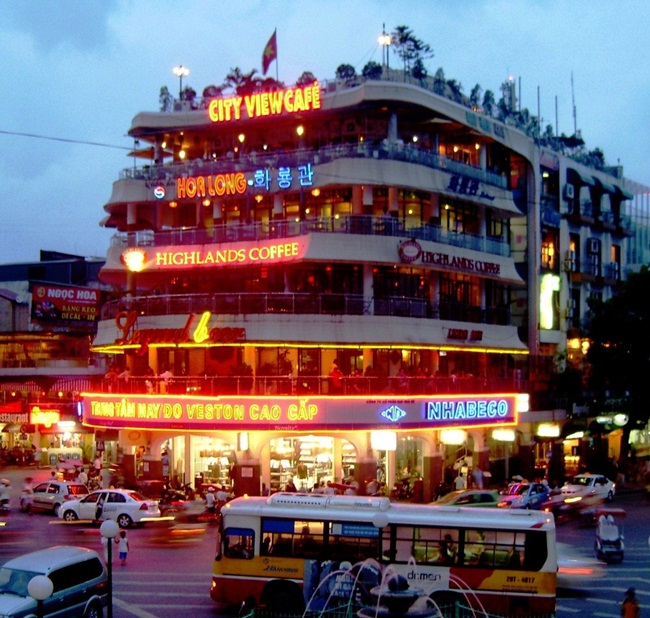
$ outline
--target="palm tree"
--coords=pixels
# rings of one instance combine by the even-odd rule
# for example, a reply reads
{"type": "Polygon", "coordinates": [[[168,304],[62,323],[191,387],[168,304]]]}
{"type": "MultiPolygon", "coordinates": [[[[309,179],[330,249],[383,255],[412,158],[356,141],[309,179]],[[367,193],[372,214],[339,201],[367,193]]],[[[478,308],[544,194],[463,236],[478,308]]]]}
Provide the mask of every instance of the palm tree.
{"type": "Polygon", "coordinates": [[[296,82],[297,87],[302,87],[310,85],[317,81],[317,79],[311,71],[306,71],[301,74],[296,82]]]}
{"type": "Polygon", "coordinates": [[[230,73],[227,74],[224,81],[223,88],[231,88],[235,94],[249,94],[254,92],[254,87],[255,81],[254,77],[257,72],[256,69],[252,69],[249,73],[243,73],[239,67],[230,68],[230,73]]]}

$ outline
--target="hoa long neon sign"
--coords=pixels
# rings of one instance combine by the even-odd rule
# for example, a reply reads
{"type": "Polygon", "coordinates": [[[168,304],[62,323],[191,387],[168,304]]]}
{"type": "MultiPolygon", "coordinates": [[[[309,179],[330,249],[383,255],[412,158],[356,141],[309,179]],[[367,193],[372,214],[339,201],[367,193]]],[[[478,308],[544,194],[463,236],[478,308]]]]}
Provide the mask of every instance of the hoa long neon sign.
{"type": "Polygon", "coordinates": [[[224,98],[211,99],[208,108],[208,114],[211,121],[215,123],[237,121],[242,119],[244,110],[249,119],[279,115],[283,113],[295,113],[313,110],[321,108],[321,94],[319,85],[316,81],[313,85],[296,88],[292,88],[270,92],[224,98]]]}

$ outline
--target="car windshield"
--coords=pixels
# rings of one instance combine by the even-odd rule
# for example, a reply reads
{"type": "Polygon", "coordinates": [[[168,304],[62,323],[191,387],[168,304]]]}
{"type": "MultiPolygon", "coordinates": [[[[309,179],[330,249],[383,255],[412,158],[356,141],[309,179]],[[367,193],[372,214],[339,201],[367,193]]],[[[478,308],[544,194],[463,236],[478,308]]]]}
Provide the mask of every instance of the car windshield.
{"type": "Polygon", "coordinates": [[[585,486],[590,486],[592,483],[593,479],[589,477],[574,477],[571,484],[585,486]]]}
{"type": "Polygon", "coordinates": [[[67,491],[71,494],[76,495],[85,495],[89,493],[87,487],[83,485],[75,485],[73,486],[69,486],[67,491]]]}
{"type": "Polygon", "coordinates": [[[28,586],[31,579],[40,573],[2,567],[0,570],[0,594],[12,594],[24,597],[29,597],[28,586]]]}
{"type": "Polygon", "coordinates": [[[454,493],[450,493],[440,498],[436,503],[439,504],[448,504],[454,502],[458,499],[464,496],[463,495],[463,494],[454,493]]]}
{"type": "Polygon", "coordinates": [[[134,500],[140,502],[145,502],[151,500],[140,493],[136,491],[132,491],[128,493],[128,496],[134,500]]]}
{"type": "Polygon", "coordinates": [[[508,495],[522,495],[526,493],[529,487],[527,484],[517,484],[511,486],[508,491],[508,495]]]}

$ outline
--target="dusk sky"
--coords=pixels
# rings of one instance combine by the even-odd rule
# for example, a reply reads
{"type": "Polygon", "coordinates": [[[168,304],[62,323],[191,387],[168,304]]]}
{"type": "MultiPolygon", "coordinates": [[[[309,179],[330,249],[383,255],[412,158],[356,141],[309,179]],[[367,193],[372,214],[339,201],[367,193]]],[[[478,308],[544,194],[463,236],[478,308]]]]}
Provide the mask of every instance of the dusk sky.
{"type": "MultiPolygon", "coordinates": [[[[177,96],[180,82],[171,69],[184,64],[191,72],[183,81],[200,95],[206,85],[220,85],[231,68],[261,71],[262,48],[277,28],[278,78],[289,86],[306,70],[321,80],[332,79],[339,64],[352,64],[359,74],[368,60],[383,61],[378,39],[384,24],[388,33],[403,24],[434,50],[434,57],[425,62],[431,76],[442,66],[446,77],[461,83],[467,95],[477,83],[501,97],[500,86],[511,75],[521,87],[521,105],[538,114],[538,87],[543,128],[550,123],[559,133],[574,134],[574,118],[588,149],[601,148],[609,165],[623,165],[625,177],[650,186],[650,106],[646,97],[650,92],[650,3],[645,0],[353,0],[242,0],[237,3],[202,0],[0,0],[0,47],[4,55],[0,112],[0,263],[36,261],[42,249],[104,258],[114,231],[98,227],[113,185],[121,170],[134,165],[127,155],[134,143],[126,134],[137,112],[159,110],[158,96],[163,85],[177,96]]],[[[400,66],[399,58],[391,53],[390,68],[400,66]]],[[[277,76],[274,62],[268,75],[277,76]]]]}

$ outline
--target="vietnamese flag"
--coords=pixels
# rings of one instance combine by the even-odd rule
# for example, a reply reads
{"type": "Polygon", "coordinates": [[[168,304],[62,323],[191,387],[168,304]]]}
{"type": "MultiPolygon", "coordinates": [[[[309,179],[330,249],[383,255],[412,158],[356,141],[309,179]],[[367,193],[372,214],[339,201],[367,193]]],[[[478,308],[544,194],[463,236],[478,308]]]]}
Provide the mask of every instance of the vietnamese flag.
{"type": "Polygon", "coordinates": [[[268,69],[270,65],[273,61],[277,59],[277,50],[276,29],[267,43],[265,47],[263,52],[262,65],[263,75],[266,75],[268,69]]]}

